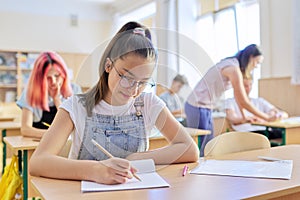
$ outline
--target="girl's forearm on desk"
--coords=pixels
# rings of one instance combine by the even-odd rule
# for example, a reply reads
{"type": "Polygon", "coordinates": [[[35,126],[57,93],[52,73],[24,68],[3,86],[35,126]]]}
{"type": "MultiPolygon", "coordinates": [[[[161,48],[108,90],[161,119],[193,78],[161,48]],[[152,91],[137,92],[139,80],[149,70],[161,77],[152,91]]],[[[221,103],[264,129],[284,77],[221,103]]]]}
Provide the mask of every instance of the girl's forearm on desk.
{"type": "Polygon", "coordinates": [[[74,160],[61,157],[53,155],[48,155],[50,156],[40,156],[34,157],[34,155],[30,161],[30,174],[34,176],[40,176],[44,177],[61,179],[82,180],[92,180],[91,175],[91,170],[95,164],[96,161],[90,161],[74,160]]]}
{"type": "Polygon", "coordinates": [[[196,144],[192,139],[191,142],[187,144],[188,143],[179,143],[171,144],[165,147],[160,148],[144,152],[134,153],[128,156],[127,159],[131,160],[148,159],[153,159],[155,162],[155,164],[167,164],[176,163],[191,162],[195,162],[198,160],[199,156],[199,152],[198,148],[196,144]]]}
{"type": "Polygon", "coordinates": [[[23,136],[30,137],[41,138],[43,135],[47,130],[45,129],[38,129],[38,128],[22,126],[21,129],[21,133],[23,136]]]}

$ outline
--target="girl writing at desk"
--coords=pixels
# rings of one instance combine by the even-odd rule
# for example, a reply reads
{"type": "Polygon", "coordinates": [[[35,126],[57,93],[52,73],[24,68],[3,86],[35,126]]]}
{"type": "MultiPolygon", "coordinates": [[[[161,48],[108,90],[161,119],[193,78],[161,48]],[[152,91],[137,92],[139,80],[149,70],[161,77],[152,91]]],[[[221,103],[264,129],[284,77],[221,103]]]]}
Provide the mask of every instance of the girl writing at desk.
{"type": "Polygon", "coordinates": [[[132,178],[132,173],[136,170],[130,166],[129,160],[145,159],[152,158],[156,164],[163,164],[185,162],[193,162],[198,160],[199,154],[197,146],[182,126],[175,119],[162,101],[152,93],[141,93],[145,88],[154,86],[151,76],[157,62],[157,54],[151,41],[150,31],[136,22],[129,22],[123,26],[106,47],[101,59],[99,69],[100,78],[97,84],[83,95],[74,95],[62,104],[50,128],[43,137],[30,162],[30,171],[31,175],[63,179],[88,180],[108,184],[124,183],[128,178],[132,178]],[[168,146],[148,152],[148,135],[154,126],[159,129],[169,142],[168,146]],[[71,133],[73,142],[68,159],[57,156],[71,133]],[[115,157],[110,158],[100,151],[91,143],[92,138],[115,157]]]}
{"type": "Polygon", "coordinates": [[[62,101],[71,96],[72,94],[81,93],[81,87],[70,82],[67,70],[67,66],[61,57],[57,53],[48,51],[50,52],[44,52],[39,55],[35,61],[34,66],[29,79],[27,87],[23,92],[20,98],[16,103],[22,110],[21,132],[23,136],[41,138],[44,133],[49,126],[51,124],[62,101]]]}

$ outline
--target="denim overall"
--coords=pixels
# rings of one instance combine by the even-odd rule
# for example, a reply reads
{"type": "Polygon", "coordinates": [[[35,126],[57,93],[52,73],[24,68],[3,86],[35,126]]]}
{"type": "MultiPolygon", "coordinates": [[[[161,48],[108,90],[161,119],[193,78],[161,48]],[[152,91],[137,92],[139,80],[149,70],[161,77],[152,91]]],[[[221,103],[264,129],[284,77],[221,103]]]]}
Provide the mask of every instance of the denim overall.
{"type": "Polygon", "coordinates": [[[136,152],[142,152],[148,149],[149,143],[147,138],[145,129],[144,120],[141,110],[144,105],[144,96],[143,94],[135,99],[134,105],[136,112],[129,115],[121,116],[105,115],[93,113],[92,117],[87,117],[86,120],[83,139],[78,155],[78,159],[83,160],[104,160],[109,158],[95,146],[91,141],[92,138],[99,143],[103,147],[115,157],[125,158],[129,155],[136,152]]]}

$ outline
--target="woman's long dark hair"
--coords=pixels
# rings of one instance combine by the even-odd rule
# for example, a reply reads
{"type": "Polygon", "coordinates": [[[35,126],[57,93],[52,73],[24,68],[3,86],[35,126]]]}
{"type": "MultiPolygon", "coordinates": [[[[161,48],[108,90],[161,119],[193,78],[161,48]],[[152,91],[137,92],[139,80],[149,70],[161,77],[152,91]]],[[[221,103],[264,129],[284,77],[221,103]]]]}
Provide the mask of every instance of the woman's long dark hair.
{"type": "Polygon", "coordinates": [[[247,73],[247,67],[249,63],[250,58],[262,55],[261,51],[260,50],[257,45],[253,44],[250,45],[246,47],[242,50],[237,53],[234,57],[236,57],[239,63],[241,72],[242,72],[243,76],[249,76],[245,73],[247,73]]]}

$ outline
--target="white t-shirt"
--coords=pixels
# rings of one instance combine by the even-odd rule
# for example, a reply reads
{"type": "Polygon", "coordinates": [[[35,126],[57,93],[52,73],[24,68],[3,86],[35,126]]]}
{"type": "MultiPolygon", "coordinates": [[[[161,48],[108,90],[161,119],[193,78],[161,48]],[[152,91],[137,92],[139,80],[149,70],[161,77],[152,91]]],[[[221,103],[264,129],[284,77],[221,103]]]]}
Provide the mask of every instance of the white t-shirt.
{"type": "MultiPolygon", "coordinates": [[[[250,98],[251,103],[260,111],[264,113],[268,113],[273,109],[275,108],[274,105],[273,105],[264,99],[259,97],[260,98],[250,98]]],[[[245,123],[243,124],[235,125],[231,125],[234,130],[239,131],[248,131],[265,130],[265,127],[263,126],[258,126],[252,125],[249,123],[245,123]]],[[[241,118],[243,117],[241,112],[234,98],[230,98],[225,101],[225,109],[227,109],[234,110],[239,118],[241,118]]],[[[254,115],[245,109],[245,113],[244,111],[246,117],[251,117],[254,115]]]]}
{"type": "Polygon", "coordinates": [[[182,109],[182,102],[183,102],[182,98],[178,96],[178,95],[174,93],[172,94],[168,91],[163,93],[158,97],[161,98],[166,104],[166,105],[171,112],[174,111],[182,109]]]}
{"type": "MultiPolygon", "coordinates": [[[[72,146],[70,151],[69,158],[77,159],[82,140],[84,132],[85,125],[85,121],[87,114],[85,107],[79,102],[79,98],[77,95],[73,95],[73,96],[69,98],[59,106],[68,112],[74,125],[74,130],[72,134],[72,146]]],[[[155,95],[151,93],[145,93],[144,98],[144,105],[141,110],[144,118],[144,122],[147,135],[149,136],[151,130],[155,125],[155,123],[159,114],[166,105],[162,100],[155,95]]],[[[119,116],[128,115],[136,112],[136,108],[134,106],[134,100],[131,101],[124,105],[120,106],[113,106],[109,104],[102,100],[93,110],[94,113],[105,115],[114,115],[119,116]]]]}
{"type": "Polygon", "coordinates": [[[227,58],[222,60],[218,63],[209,69],[202,79],[198,82],[193,91],[188,97],[187,100],[188,103],[193,106],[198,107],[213,109],[215,105],[215,103],[219,101],[224,92],[225,91],[232,88],[232,86],[230,80],[226,77],[221,74],[222,69],[223,69],[230,66],[234,66],[238,68],[239,68],[239,63],[237,59],[235,58],[227,58]]]}

